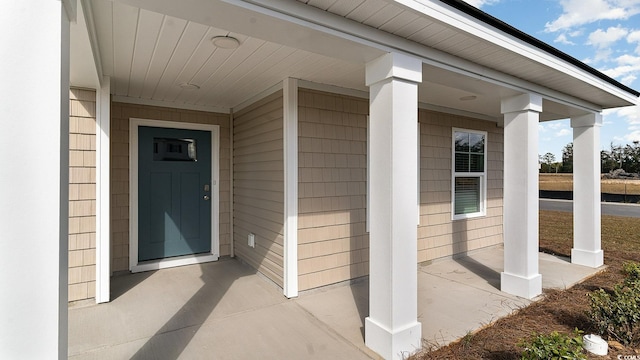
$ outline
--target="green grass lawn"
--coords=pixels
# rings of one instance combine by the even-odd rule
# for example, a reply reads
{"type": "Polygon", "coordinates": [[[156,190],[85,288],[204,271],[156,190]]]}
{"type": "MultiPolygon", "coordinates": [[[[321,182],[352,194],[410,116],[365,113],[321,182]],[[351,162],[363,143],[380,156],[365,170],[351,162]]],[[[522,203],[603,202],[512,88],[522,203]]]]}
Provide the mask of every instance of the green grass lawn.
{"type": "MultiPolygon", "coordinates": [[[[604,215],[601,222],[602,246],[605,252],[605,262],[629,259],[635,259],[640,253],[640,219],[614,216],[608,216],[604,215]]],[[[544,211],[540,211],[540,231],[539,235],[540,241],[540,247],[542,251],[566,256],[570,256],[573,240],[573,214],[568,212],[544,211]]]]}

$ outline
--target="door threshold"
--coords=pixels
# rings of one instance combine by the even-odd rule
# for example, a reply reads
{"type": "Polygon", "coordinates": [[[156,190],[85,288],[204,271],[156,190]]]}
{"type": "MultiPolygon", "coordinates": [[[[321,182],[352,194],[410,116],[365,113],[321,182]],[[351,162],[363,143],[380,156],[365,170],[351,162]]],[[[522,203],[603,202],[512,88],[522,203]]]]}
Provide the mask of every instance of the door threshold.
{"type": "Polygon", "coordinates": [[[131,272],[133,273],[156,270],[173,267],[216,261],[218,260],[218,256],[213,254],[196,254],[194,255],[187,255],[162,259],[141,262],[131,267],[131,272]]]}

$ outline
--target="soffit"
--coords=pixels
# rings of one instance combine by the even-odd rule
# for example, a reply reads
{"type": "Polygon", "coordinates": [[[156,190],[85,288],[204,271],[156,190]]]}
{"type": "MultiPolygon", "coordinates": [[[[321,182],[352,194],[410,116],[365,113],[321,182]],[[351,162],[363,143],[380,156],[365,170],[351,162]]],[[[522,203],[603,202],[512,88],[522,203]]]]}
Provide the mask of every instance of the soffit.
{"type": "Polygon", "coordinates": [[[334,84],[350,88],[363,89],[364,69],[362,65],[263,40],[258,38],[111,1],[92,1],[93,14],[104,74],[111,77],[112,95],[124,97],[208,108],[229,109],[288,77],[299,78],[314,82],[334,84]],[[236,49],[217,49],[210,41],[214,36],[234,36],[242,44],[236,49]],[[199,90],[182,89],[179,84],[193,84],[199,86],[199,90]]]}
{"type": "MultiPolygon", "coordinates": [[[[171,0],[83,0],[89,7],[102,66],[102,73],[110,77],[112,94],[120,97],[158,103],[164,106],[188,107],[227,111],[280,83],[288,77],[355,90],[367,91],[364,81],[365,63],[387,51],[385,47],[373,46],[360,38],[350,38],[341,32],[321,30],[295,21],[282,21],[278,12],[266,14],[242,7],[243,1],[185,0],[178,6],[171,0]],[[240,40],[241,46],[234,50],[215,48],[210,41],[213,36],[232,35],[240,40]],[[185,90],[180,87],[181,82],[199,85],[199,90],[185,90]]],[[[331,22],[336,19],[381,30],[449,53],[464,59],[473,59],[479,66],[474,71],[497,68],[544,86],[569,93],[597,104],[608,104],[605,92],[582,83],[556,71],[540,71],[532,61],[513,53],[507,53],[483,40],[453,30],[449,27],[384,1],[339,0],[330,4],[320,2],[296,3],[307,9],[313,9],[312,16],[325,14],[328,18],[316,17],[319,22],[331,22]],[[571,86],[582,87],[579,94],[571,86]]],[[[499,83],[487,81],[446,70],[439,66],[424,64],[423,81],[419,90],[419,101],[443,109],[449,109],[486,119],[500,119],[500,99],[520,92],[499,83]],[[470,96],[476,96],[474,101],[462,101],[470,96]]],[[[541,119],[546,120],[565,118],[585,110],[548,101],[541,119]]]]}
{"type": "MultiPolygon", "coordinates": [[[[628,101],[623,100],[601,87],[591,85],[562,71],[567,68],[576,68],[560,59],[554,59],[561,66],[557,68],[537,61],[526,55],[510,50],[486,40],[476,34],[464,31],[408,8],[394,1],[386,0],[298,0],[298,1],[325,11],[401,37],[475,63],[547,88],[571,95],[606,108],[630,105],[628,101]]],[[[522,43],[526,47],[524,43],[516,39],[514,41],[522,43]]],[[[605,89],[609,85],[604,83],[605,89]]]]}

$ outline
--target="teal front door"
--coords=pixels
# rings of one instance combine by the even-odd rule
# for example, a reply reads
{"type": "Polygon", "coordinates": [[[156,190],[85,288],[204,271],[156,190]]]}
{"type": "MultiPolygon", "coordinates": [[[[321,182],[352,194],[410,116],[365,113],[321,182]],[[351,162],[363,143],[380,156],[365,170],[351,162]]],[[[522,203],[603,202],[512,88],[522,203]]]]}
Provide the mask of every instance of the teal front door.
{"type": "Polygon", "coordinates": [[[211,252],[211,203],[215,200],[211,198],[211,133],[206,131],[139,126],[138,134],[138,262],[194,254],[211,252]]]}

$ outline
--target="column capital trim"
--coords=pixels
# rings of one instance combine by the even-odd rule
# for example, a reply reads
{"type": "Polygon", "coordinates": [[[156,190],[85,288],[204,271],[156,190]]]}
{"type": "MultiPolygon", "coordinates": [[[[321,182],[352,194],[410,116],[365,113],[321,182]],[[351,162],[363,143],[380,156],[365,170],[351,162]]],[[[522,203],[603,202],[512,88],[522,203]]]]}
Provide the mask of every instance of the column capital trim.
{"type": "Polygon", "coordinates": [[[422,83],[422,61],[417,58],[398,53],[388,53],[366,64],[366,85],[369,86],[381,81],[392,78],[418,83],[422,83]]]}
{"type": "Polygon", "coordinates": [[[501,101],[501,112],[502,114],[527,111],[542,112],[542,99],[541,95],[536,94],[532,93],[526,93],[511,97],[503,98],[501,101]]]}
{"type": "Polygon", "coordinates": [[[573,128],[587,127],[598,126],[602,126],[603,122],[602,115],[601,113],[592,113],[589,114],[573,117],[570,120],[570,126],[573,128]]]}

